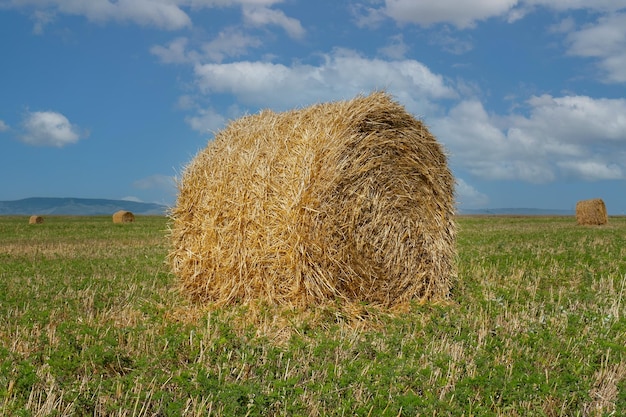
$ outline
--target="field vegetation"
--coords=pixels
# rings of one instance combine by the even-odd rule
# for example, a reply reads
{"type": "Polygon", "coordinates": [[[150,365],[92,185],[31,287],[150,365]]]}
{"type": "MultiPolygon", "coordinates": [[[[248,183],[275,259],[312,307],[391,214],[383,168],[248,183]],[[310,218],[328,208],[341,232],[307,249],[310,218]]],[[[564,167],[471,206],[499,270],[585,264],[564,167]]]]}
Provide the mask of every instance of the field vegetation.
{"type": "Polygon", "coordinates": [[[167,218],[138,216],[134,224],[112,224],[110,217],[46,217],[44,224],[30,225],[27,217],[0,217],[0,415],[15,416],[263,416],[417,416],[617,416],[626,409],[626,218],[613,216],[605,226],[577,226],[574,217],[459,217],[458,276],[452,302],[444,305],[416,305],[392,315],[364,305],[356,314],[349,314],[336,304],[305,312],[266,306],[213,309],[192,305],[179,290],[164,261],[168,251],[167,218]]]}

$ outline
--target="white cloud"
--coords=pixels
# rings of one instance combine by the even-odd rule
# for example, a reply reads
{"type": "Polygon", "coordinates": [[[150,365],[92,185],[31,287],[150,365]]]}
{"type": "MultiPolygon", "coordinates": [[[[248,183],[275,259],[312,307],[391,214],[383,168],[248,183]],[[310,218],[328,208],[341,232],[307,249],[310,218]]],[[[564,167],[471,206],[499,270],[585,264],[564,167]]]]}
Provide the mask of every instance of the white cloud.
{"type": "Polygon", "coordinates": [[[467,208],[483,208],[487,206],[489,202],[488,196],[480,192],[461,178],[457,178],[456,190],[456,194],[458,205],[467,208]]]}
{"type": "Polygon", "coordinates": [[[196,101],[194,97],[190,95],[181,95],[178,99],[175,105],[176,108],[182,110],[188,110],[192,109],[196,107],[196,101]]]}
{"type": "Polygon", "coordinates": [[[218,113],[210,107],[209,109],[200,109],[195,116],[189,116],[184,120],[190,125],[192,129],[202,133],[210,133],[215,132],[223,128],[226,122],[226,118],[222,115],[218,113]]]}
{"type": "Polygon", "coordinates": [[[400,60],[404,58],[409,49],[405,43],[402,34],[391,37],[389,40],[389,42],[385,47],[379,48],[378,52],[382,55],[395,60],[400,60]]]}
{"type": "Polygon", "coordinates": [[[54,13],[42,10],[36,10],[33,14],[32,18],[35,22],[33,29],[33,33],[39,35],[43,33],[45,26],[52,22],[56,17],[54,13]]]}
{"type": "Polygon", "coordinates": [[[179,64],[193,62],[194,58],[187,53],[186,48],[189,40],[184,37],[179,37],[169,42],[167,46],[155,45],[150,48],[150,52],[158,57],[163,63],[173,64],[179,64]]]}
{"type": "Polygon", "coordinates": [[[571,32],[575,29],[576,25],[575,21],[572,17],[568,17],[563,19],[556,24],[549,26],[549,31],[553,33],[567,33],[571,32]]]}
{"type": "Polygon", "coordinates": [[[166,46],[156,45],[152,46],[150,50],[152,54],[158,57],[162,63],[177,64],[211,62],[221,63],[226,57],[237,57],[246,54],[250,48],[261,46],[261,41],[257,38],[246,34],[234,28],[227,28],[219,33],[215,39],[198,46],[197,51],[191,48],[189,39],[185,37],[179,37],[169,42],[166,46]]]}
{"type": "Polygon", "coordinates": [[[459,0],[420,1],[410,0],[384,0],[384,6],[379,7],[353,6],[353,13],[356,17],[356,24],[361,27],[377,27],[386,17],[392,19],[401,24],[414,24],[425,26],[442,23],[452,25],[459,29],[474,28],[478,22],[497,17],[505,17],[508,22],[512,23],[541,7],[561,12],[572,10],[587,10],[600,13],[610,13],[619,11],[626,7],[626,0],[596,0],[592,1],[584,0],[477,0],[473,1],[459,0]]]}
{"type": "Polygon", "coordinates": [[[45,26],[55,19],[57,14],[64,14],[82,16],[93,22],[105,22],[112,21],[131,22],[144,26],[151,26],[167,30],[178,30],[192,25],[192,21],[189,15],[184,9],[189,9],[193,11],[205,8],[226,7],[243,7],[246,20],[255,25],[262,25],[273,24],[283,27],[292,37],[299,37],[305,32],[298,20],[287,16],[281,11],[268,8],[273,5],[282,2],[282,0],[84,0],[5,0],[0,5],[7,8],[35,9],[32,16],[35,21],[33,32],[42,33],[45,26]]]}
{"type": "Polygon", "coordinates": [[[179,0],[178,3],[182,3],[189,4],[192,8],[215,7],[223,7],[239,5],[245,6],[249,6],[268,7],[278,3],[281,3],[285,0],[179,0]]]}
{"type": "Polygon", "coordinates": [[[195,70],[198,85],[203,93],[231,93],[243,104],[281,109],[297,107],[315,102],[346,98],[378,89],[386,89],[393,94],[413,112],[417,114],[432,113],[437,107],[432,100],[437,99],[456,98],[456,93],[453,88],[447,85],[442,77],[433,73],[424,65],[414,60],[387,61],[362,57],[353,51],[338,49],[331,53],[323,56],[323,62],[318,65],[295,63],[290,66],[273,63],[254,61],[244,61],[221,64],[196,65],[195,70]]]}
{"type": "Polygon", "coordinates": [[[395,20],[402,23],[412,23],[427,26],[437,23],[450,23],[459,28],[471,28],[479,21],[505,14],[518,3],[518,0],[477,0],[469,2],[464,0],[448,0],[426,1],[402,0],[386,0],[384,9],[384,13],[395,20]]]}
{"type": "Polygon", "coordinates": [[[9,126],[2,120],[0,120],[0,132],[7,131],[9,130],[9,126]]]}
{"type": "Polygon", "coordinates": [[[583,57],[590,57],[599,59],[599,66],[605,77],[605,81],[610,82],[621,83],[626,82],[626,13],[616,13],[599,18],[597,22],[592,25],[583,28],[568,35],[567,40],[569,45],[568,54],[583,57]]]}
{"type": "Polygon", "coordinates": [[[267,8],[269,7],[257,7],[243,6],[243,12],[244,20],[248,25],[257,26],[276,25],[284,29],[291,38],[300,38],[304,36],[305,31],[299,20],[286,16],[283,11],[267,8]]]}
{"type": "Polygon", "coordinates": [[[9,2],[9,6],[16,8],[36,7],[34,17],[37,23],[34,30],[41,32],[45,24],[49,23],[50,17],[56,14],[65,14],[83,16],[93,22],[106,22],[111,20],[120,21],[128,21],[147,26],[155,26],[163,29],[172,30],[180,29],[191,24],[191,18],[178,6],[186,2],[174,0],[120,0],[116,1],[106,0],[91,0],[87,1],[65,0],[13,0],[9,2]]]}
{"type": "Polygon", "coordinates": [[[463,101],[451,110],[446,117],[434,120],[432,130],[450,150],[454,164],[464,168],[477,177],[494,180],[521,180],[536,183],[550,182],[561,176],[589,180],[626,178],[626,159],[618,150],[626,146],[626,99],[595,99],[584,96],[573,96],[555,97],[545,95],[528,99],[528,115],[514,114],[506,116],[489,115],[478,101],[463,101]]]}
{"type": "Polygon", "coordinates": [[[30,145],[62,147],[66,145],[78,142],[83,135],[78,127],[71,124],[65,116],[59,113],[50,111],[34,112],[27,114],[22,124],[23,129],[23,133],[20,137],[20,140],[30,145]]]}
{"type": "Polygon", "coordinates": [[[214,62],[222,62],[223,59],[227,57],[238,57],[246,54],[249,48],[261,46],[261,42],[258,38],[250,36],[234,28],[228,28],[218,34],[217,38],[203,45],[201,49],[208,58],[214,62]]]}
{"type": "Polygon", "coordinates": [[[438,46],[445,51],[456,55],[460,55],[468,52],[473,49],[473,44],[470,40],[461,38],[452,34],[450,29],[446,27],[432,34],[429,39],[430,43],[438,46]]]}
{"type": "Polygon", "coordinates": [[[549,95],[532,96],[528,101],[531,108],[531,114],[529,118],[516,119],[515,123],[528,130],[535,130],[548,133],[549,137],[561,138],[571,143],[583,143],[611,142],[615,141],[626,142],[626,99],[608,99],[600,98],[596,99],[586,96],[573,96],[553,97],[549,95]]]}
{"type": "Polygon", "coordinates": [[[115,4],[116,10],[111,11],[112,15],[111,17],[115,19],[132,21],[141,25],[148,25],[170,30],[180,29],[191,25],[191,20],[189,16],[175,4],[166,1],[152,0],[118,0],[115,4]]]}
{"type": "Polygon", "coordinates": [[[619,10],[626,7],[626,0],[596,0],[592,1],[586,0],[524,0],[520,2],[527,6],[540,6],[553,9],[558,11],[575,10],[583,9],[601,12],[610,12],[619,10]]]}
{"type": "Polygon", "coordinates": [[[557,164],[566,174],[589,181],[604,180],[613,180],[626,178],[624,169],[615,163],[608,163],[601,161],[579,160],[581,161],[566,161],[558,162],[557,164]]]}
{"type": "Polygon", "coordinates": [[[366,7],[362,5],[354,5],[351,7],[351,11],[354,17],[357,27],[364,28],[375,28],[379,26],[387,17],[382,9],[378,9],[371,7],[366,7]]]}

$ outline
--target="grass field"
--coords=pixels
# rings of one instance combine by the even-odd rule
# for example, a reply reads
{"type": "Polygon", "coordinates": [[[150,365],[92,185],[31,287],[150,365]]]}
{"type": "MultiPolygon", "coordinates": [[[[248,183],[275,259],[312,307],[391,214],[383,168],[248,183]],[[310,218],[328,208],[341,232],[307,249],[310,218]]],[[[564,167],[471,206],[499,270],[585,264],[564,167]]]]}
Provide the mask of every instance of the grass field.
{"type": "Polygon", "coordinates": [[[330,305],[304,314],[267,307],[252,311],[241,307],[212,311],[193,306],[175,290],[177,284],[164,262],[167,249],[166,218],[138,216],[135,224],[112,224],[110,217],[47,217],[43,225],[29,225],[27,217],[0,217],[0,415],[17,416],[111,415],[116,416],[269,416],[342,416],[578,416],[625,415],[626,403],[626,217],[610,218],[608,226],[583,228],[567,217],[463,217],[459,219],[458,255],[459,279],[450,305],[415,305],[408,311],[393,316],[363,308],[368,317],[361,322],[330,305]]]}

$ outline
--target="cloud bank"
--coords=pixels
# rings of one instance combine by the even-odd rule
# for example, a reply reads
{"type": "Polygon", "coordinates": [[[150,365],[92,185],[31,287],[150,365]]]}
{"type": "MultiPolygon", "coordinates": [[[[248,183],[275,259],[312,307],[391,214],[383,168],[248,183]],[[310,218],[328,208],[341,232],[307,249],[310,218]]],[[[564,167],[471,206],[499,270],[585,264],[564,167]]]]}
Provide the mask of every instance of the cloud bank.
{"type": "Polygon", "coordinates": [[[51,111],[43,111],[39,112],[30,112],[26,114],[22,123],[23,133],[18,137],[21,141],[29,145],[42,146],[63,147],[67,145],[77,143],[81,138],[86,136],[78,126],[72,124],[63,114],[51,111]]]}

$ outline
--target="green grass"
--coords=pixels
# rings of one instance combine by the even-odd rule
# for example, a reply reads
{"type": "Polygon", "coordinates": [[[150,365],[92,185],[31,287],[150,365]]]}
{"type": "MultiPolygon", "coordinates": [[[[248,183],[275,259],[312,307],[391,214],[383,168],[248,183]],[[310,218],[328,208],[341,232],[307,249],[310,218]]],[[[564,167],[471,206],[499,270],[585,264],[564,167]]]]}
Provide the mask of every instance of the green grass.
{"type": "Polygon", "coordinates": [[[626,218],[611,218],[608,227],[579,227],[572,218],[463,217],[459,219],[458,256],[459,278],[451,305],[415,305],[409,311],[395,316],[375,312],[362,324],[345,317],[339,308],[327,307],[305,315],[269,307],[253,312],[241,307],[210,311],[192,305],[176,290],[176,282],[164,262],[167,249],[166,218],[138,216],[135,224],[114,225],[108,217],[47,217],[43,225],[29,225],[27,217],[0,217],[0,415],[17,416],[113,415],[118,416],[280,415],[307,416],[342,415],[377,416],[567,416],[616,415],[626,409],[626,218]]]}

